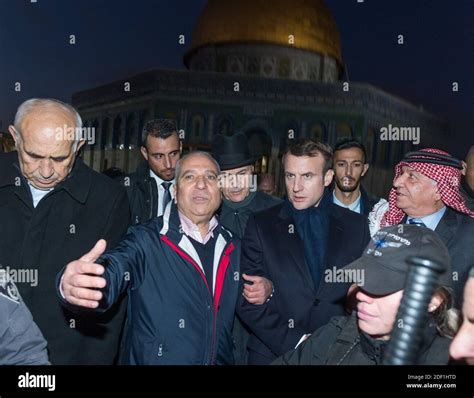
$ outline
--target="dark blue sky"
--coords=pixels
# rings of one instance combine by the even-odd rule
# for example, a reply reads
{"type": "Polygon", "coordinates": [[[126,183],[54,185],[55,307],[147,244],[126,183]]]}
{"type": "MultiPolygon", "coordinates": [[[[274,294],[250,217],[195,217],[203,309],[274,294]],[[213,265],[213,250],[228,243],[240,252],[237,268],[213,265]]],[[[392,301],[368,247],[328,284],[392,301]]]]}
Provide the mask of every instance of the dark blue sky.
{"type": "MultiPolygon", "coordinates": [[[[28,0],[0,0],[0,130],[4,131],[13,118],[17,106],[25,99],[40,96],[54,97],[69,101],[73,93],[153,68],[183,69],[182,57],[188,47],[195,22],[207,0],[37,0],[36,4],[28,0]],[[178,44],[178,34],[184,34],[187,39],[186,47],[178,44]],[[22,91],[18,93],[14,91],[14,82],[22,82],[22,91]],[[70,34],[76,35],[76,45],[69,45],[70,34]]],[[[341,37],[343,58],[351,81],[369,82],[393,94],[398,95],[450,121],[456,136],[446,147],[458,154],[469,144],[474,143],[474,0],[365,0],[360,4],[355,0],[326,0],[338,26],[341,37]],[[404,34],[405,45],[397,44],[397,34],[404,34]],[[452,81],[459,82],[459,92],[452,93],[452,81]]]]}

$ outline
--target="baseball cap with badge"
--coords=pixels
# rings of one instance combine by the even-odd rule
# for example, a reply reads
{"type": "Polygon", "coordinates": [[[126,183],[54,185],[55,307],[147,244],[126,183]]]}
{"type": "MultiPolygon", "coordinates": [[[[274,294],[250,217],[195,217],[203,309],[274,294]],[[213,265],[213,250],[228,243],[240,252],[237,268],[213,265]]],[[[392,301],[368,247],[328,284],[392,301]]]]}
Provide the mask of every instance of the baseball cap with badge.
{"type": "Polygon", "coordinates": [[[406,261],[409,256],[416,256],[443,263],[448,268],[440,277],[438,282],[439,286],[451,286],[451,262],[447,248],[436,233],[425,227],[414,225],[394,225],[379,230],[372,238],[361,257],[343,268],[349,270],[360,270],[364,273],[363,284],[358,285],[366,292],[373,295],[387,295],[404,289],[410,265],[406,261]]]}

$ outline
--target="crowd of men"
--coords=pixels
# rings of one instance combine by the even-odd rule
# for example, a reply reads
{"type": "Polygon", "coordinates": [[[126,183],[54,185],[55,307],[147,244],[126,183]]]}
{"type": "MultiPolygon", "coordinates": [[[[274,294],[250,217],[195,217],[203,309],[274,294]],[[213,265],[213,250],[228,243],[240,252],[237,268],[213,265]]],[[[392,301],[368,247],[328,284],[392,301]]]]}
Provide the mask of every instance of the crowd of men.
{"type": "Polygon", "coordinates": [[[282,158],[285,195],[278,199],[272,174],[255,175],[255,161],[244,133],[214,137],[211,153],[194,151],[184,154],[175,121],[164,119],[149,120],[143,127],[141,153],[143,161],[134,174],[110,178],[94,171],[81,160],[80,152],[85,142],[78,133],[72,136],[67,131],[81,132],[82,119],[74,107],[54,99],[32,99],[21,104],[9,129],[17,151],[0,154],[0,216],[3,234],[0,243],[0,313],[4,320],[0,329],[0,364],[108,365],[117,364],[179,364],[186,365],[349,364],[380,365],[392,333],[410,268],[405,259],[415,254],[445,265],[426,312],[428,318],[417,354],[417,364],[474,363],[474,145],[462,162],[441,149],[427,148],[405,154],[395,168],[395,178],[387,200],[371,196],[360,184],[369,168],[365,147],[355,139],[344,139],[333,147],[309,138],[290,139],[282,158]]]}

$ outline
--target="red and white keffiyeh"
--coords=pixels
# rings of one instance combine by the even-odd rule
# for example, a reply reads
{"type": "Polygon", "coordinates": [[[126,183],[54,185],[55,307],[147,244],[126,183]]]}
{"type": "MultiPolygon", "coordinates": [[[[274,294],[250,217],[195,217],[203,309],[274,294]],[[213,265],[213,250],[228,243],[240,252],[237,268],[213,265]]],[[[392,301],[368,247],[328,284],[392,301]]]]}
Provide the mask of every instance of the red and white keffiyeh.
{"type": "MultiPolygon", "coordinates": [[[[394,181],[402,174],[402,167],[408,166],[414,169],[418,172],[436,181],[439,192],[442,200],[445,205],[457,211],[474,218],[474,212],[468,209],[465,204],[464,200],[459,191],[461,180],[461,170],[455,167],[441,164],[427,163],[419,160],[423,158],[422,151],[427,153],[426,159],[430,159],[429,153],[447,156],[451,156],[449,153],[436,149],[429,148],[417,152],[417,161],[413,162],[403,161],[396,165],[394,181]]],[[[396,189],[392,188],[389,194],[388,209],[384,213],[377,226],[379,228],[400,223],[406,215],[403,211],[396,206],[396,189]]],[[[386,200],[385,203],[381,202],[378,208],[380,213],[380,209],[386,209],[386,200]]],[[[374,213],[374,217],[378,216],[374,213]]]]}

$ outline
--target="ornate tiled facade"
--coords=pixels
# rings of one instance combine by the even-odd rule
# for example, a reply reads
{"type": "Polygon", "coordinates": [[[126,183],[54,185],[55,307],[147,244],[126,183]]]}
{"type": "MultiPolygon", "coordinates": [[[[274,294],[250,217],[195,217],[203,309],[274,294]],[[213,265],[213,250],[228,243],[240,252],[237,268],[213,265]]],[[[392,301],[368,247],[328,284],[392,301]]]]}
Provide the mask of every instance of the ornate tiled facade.
{"type": "Polygon", "coordinates": [[[94,169],[99,170],[114,166],[131,172],[136,166],[139,159],[140,132],[146,120],[159,117],[176,118],[186,148],[209,148],[213,136],[220,133],[231,134],[237,131],[244,131],[250,139],[252,151],[264,158],[264,169],[279,175],[279,157],[288,137],[310,136],[332,144],[342,137],[353,136],[362,140],[369,150],[370,161],[373,165],[372,175],[378,169],[377,182],[366,181],[375,192],[385,189],[393,163],[412,147],[412,142],[380,141],[380,128],[390,124],[394,126],[419,126],[423,145],[441,146],[446,140],[447,125],[434,116],[404,101],[370,85],[362,83],[351,83],[347,88],[342,81],[331,83],[284,80],[205,72],[155,70],[138,75],[91,90],[78,93],[73,96],[73,103],[79,110],[85,121],[85,127],[96,127],[96,143],[85,147],[84,158],[94,169]],[[130,91],[125,91],[126,83],[130,84],[130,91]]]}
{"type": "Polygon", "coordinates": [[[381,128],[389,126],[420,127],[422,146],[442,146],[447,140],[447,126],[445,122],[405,101],[368,84],[342,81],[344,70],[336,24],[322,0],[274,0],[270,2],[243,0],[236,2],[209,0],[194,29],[191,47],[183,58],[188,70],[153,70],[73,95],[73,102],[84,118],[86,127],[94,127],[97,138],[96,144],[86,146],[83,157],[95,170],[102,170],[114,166],[129,172],[134,170],[139,160],[140,133],[145,122],[152,118],[172,118],[176,120],[186,149],[209,149],[214,135],[244,132],[248,137],[252,152],[260,157],[256,170],[274,173],[281,189],[280,155],[290,138],[313,137],[333,145],[338,139],[351,136],[360,139],[367,147],[372,167],[365,179],[365,185],[376,194],[384,195],[391,184],[393,165],[406,152],[412,148],[412,141],[384,141],[380,139],[381,128]]]}

